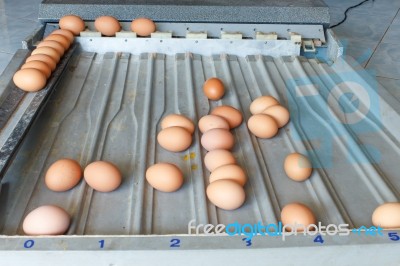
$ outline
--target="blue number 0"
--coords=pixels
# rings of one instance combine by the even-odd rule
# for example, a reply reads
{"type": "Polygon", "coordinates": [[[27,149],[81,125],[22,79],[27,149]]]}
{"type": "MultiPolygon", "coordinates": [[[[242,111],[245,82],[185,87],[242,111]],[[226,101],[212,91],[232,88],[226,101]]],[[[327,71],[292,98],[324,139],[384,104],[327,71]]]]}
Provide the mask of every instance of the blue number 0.
{"type": "Polygon", "coordinates": [[[28,249],[33,247],[35,242],[33,241],[35,240],[27,240],[26,242],[25,240],[24,247],[25,248],[27,248],[28,249]]]}
{"type": "Polygon", "coordinates": [[[400,239],[399,234],[398,236],[397,232],[390,232],[389,234],[388,232],[389,239],[393,241],[399,241],[400,239]]]}
{"type": "Polygon", "coordinates": [[[181,243],[180,239],[171,239],[170,242],[170,247],[180,247],[180,241],[181,243]]]}

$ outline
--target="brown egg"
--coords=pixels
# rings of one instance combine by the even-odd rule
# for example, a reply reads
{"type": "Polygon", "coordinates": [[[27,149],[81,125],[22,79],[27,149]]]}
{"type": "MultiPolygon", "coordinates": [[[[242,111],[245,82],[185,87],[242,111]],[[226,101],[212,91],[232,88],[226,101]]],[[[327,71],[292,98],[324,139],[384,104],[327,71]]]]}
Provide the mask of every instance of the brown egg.
{"type": "Polygon", "coordinates": [[[121,30],[121,26],[118,20],[115,18],[111,16],[101,16],[97,18],[96,19],[94,24],[96,29],[96,30],[103,34],[101,35],[108,36],[115,36],[116,32],[118,32],[121,30]]]}
{"type": "Polygon", "coordinates": [[[54,49],[62,56],[64,54],[65,50],[65,48],[58,42],[50,40],[46,40],[48,41],[43,41],[38,44],[37,47],[37,48],[44,47],[50,47],[54,49]]]}
{"type": "Polygon", "coordinates": [[[275,98],[271,96],[262,96],[257,98],[251,103],[250,107],[250,111],[253,115],[256,114],[262,113],[264,110],[271,106],[278,105],[279,103],[276,98],[275,98]]]}
{"type": "Polygon", "coordinates": [[[303,181],[307,179],[311,176],[312,172],[312,166],[310,162],[307,157],[299,153],[292,153],[287,156],[284,162],[284,170],[288,177],[295,181],[303,181]]]}
{"type": "Polygon", "coordinates": [[[45,63],[41,61],[36,60],[28,62],[23,65],[22,65],[21,69],[29,68],[33,68],[38,70],[42,72],[46,77],[47,78],[49,78],[51,74],[51,68],[45,63]]]}
{"type": "Polygon", "coordinates": [[[30,92],[35,92],[40,90],[44,88],[46,84],[47,80],[46,76],[40,70],[32,68],[26,68],[18,71],[14,74],[13,79],[14,82],[17,87],[25,91],[30,92]]]}
{"type": "Polygon", "coordinates": [[[247,181],[247,177],[245,173],[242,168],[235,164],[231,164],[229,165],[224,165],[217,168],[212,172],[209,178],[209,182],[211,183],[217,181],[215,180],[228,179],[236,182],[242,186],[244,186],[247,181]]]}
{"type": "Polygon", "coordinates": [[[137,34],[139,36],[144,36],[142,37],[149,36],[150,36],[150,34],[156,31],[156,27],[155,23],[151,20],[147,18],[136,18],[138,19],[134,19],[131,24],[131,30],[137,34]]]}
{"type": "Polygon", "coordinates": [[[284,107],[280,105],[276,105],[269,107],[261,113],[269,115],[274,118],[277,123],[279,128],[280,128],[286,125],[288,122],[290,118],[290,115],[288,110],[284,107]]]}
{"type": "Polygon", "coordinates": [[[385,229],[399,229],[400,227],[400,203],[398,202],[389,202],[381,205],[377,207],[374,211],[372,215],[372,222],[374,226],[379,226],[385,229]]]}
{"type": "Polygon", "coordinates": [[[38,54],[43,54],[47,55],[51,57],[58,63],[60,60],[61,56],[54,48],[48,47],[40,47],[35,49],[34,49],[31,54],[33,55],[38,54]]]}
{"type": "Polygon", "coordinates": [[[231,106],[223,105],[217,107],[213,109],[211,113],[212,115],[216,115],[222,117],[228,122],[231,129],[234,128],[238,127],[242,122],[243,118],[241,113],[240,112],[240,111],[233,107],[231,106]]]}
{"type": "Polygon", "coordinates": [[[213,150],[207,153],[204,158],[204,163],[207,169],[211,172],[213,171],[217,168],[221,166],[231,164],[235,164],[236,160],[232,153],[230,151],[219,149],[215,150],[213,150]]]}
{"type": "Polygon", "coordinates": [[[56,62],[53,58],[47,55],[41,54],[35,54],[37,55],[33,55],[29,56],[26,60],[26,64],[27,63],[31,61],[41,61],[47,64],[51,69],[53,71],[55,70],[57,62],[56,64],[56,62]]]}
{"type": "MultiPolygon", "coordinates": [[[[70,45],[74,40],[74,36],[72,32],[68,30],[58,29],[51,32],[51,35],[60,35],[65,36],[68,41],[70,45]]],[[[67,47],[66,49],[68,49],[67,47]]]]}
{"type": "Polygon", "coordinates": [[[214,150],[221,149],[229,150],[233,148],[234,144],[234,138],[231,132],[225,129],[221,129],[217,128],[216,129],[212,129],[204,133],[202,137],[201,138],[201,145],[208,151],[210,151],[214,150]]]}
{"type": "Polygon", "coordinates": [[[170,127],[164,129],[160,131],[157,137],[158,142],[160,146],[167,150],[174,152],[180,152],[185,150],[189,148],[192,142],[192,137],[190,133],[185,129],[181,127],[170,127]]]}
{"type": "Polygon", "coordinates": [[[57,206],[51,205],[44,205],[33,210],[25,217],[22,225],[24,233],[28,235],[61,235],[65,233],[68,229],[70,225],[70,217],[68,213],[63,209],[57,206]]]}
{"type": "Polygon", "coordinates": [[[76,186],[80,181],[82,177],[82,170],[80,164],[74,160],[70,159],[60,159],[52,164],[47,171],[45,177],[45,182],[47,187],[51,190],[59,192],[69,190],[76,186]]]}
{"type": "Polygon", "coordinates": [[[109,192],[114,190],[118,188],[122,181],[122,177],[120,172],[118,168],[113,164],[109,162],[103,161],[97,161],[93,162],[86,167],[84,171],[84,178],[88,185],[95,190],[102,192],[109,192]]]}
{"type": "Polygon", "coordinates": [[[203,91],[206,97],[211,100],[218,100],[222,98],[225,92],[223,82],[219,79],[214,77],[205,81],[204,85],[203,86],[203,91]]]}
{"type": "MultiPolygon", "coordinates": [[[[64,52],[69,48],[72,42],[64,35],[52,33],[43,40],[46,41],[54,41],[59,43],[63,46],[64,50],[64,52]]],[[[64,30],[67,32],[69,31],[64,30]]]]}
{"type": "Polygon", "coordinates": [[[245,200],[245,192],[242,186],[236,182],[231,180],[224,179],[222,180],[218,180],[214,182],[209,184],[206,191],[207,196],[210,201],[216,206],[222,209],[227,210],[233,210],[238,208],[242,206],[245,200]]]}
{"type": "MultiPolygon", "coordinates": [[[[281,221],[283,225],[290,225],[295,226],[295,224],[303,226],[297,227],[297,231],[299,232],[304,231],[304,226],[307,230],[308,225],[316,224],[316,220],[315,216],[310,208],[309,208],[305,205],[301,203],[292,203],[287,205],[282,209],[281,214],[281,221]]],[[[288,227],[286,231],[291,231],[292,228],[288,227]]],[[[310,230],[315,228],[314,227],[310,227],[310,230]]]]}
{"type": "Polygon", "coordinates": [[[182,186],[183,182],[183,175],[180,169],[176,165],[168,163],[157,163],[147,169],[146,174],[146,179],[152,187],[160,191],[165,192],[173,192],[177,190],[182,186]]]}
{"type": "Polygon", "coordinates": [[[61,29],[68,30],[74,34],[75,35],[79,35],[80,33],[81,32],[85,30],[85,24],[83,20],[78,16],[72,15],[65,15],[67,16],[63,16],[59,21],[59,26],[61,29]]]}
{"type": "Polygon", "coordinates": [[[161,123],[161,128],[164,129],[166,128],[175,126],[182,127],[187,130],[192,135],[195,129],[194,123],[188,118],[182,115],[178,114],[170,114],[163,118],[162,122],[161,123]]]}
{"type": "Polygon", "coordinates": [[[248,127],[251,132],[256,136],[259,138],[271,138],[275,136],[278,132],[278,127],[277,123],[271,116],[263,114],[257,114],[252,116],[251,116],[249,120],[248,121],[248,127]]]}
{"type": "Polygon", "coordinates": [[[216,128],[226,129],[229,130],[230,128],[229,123],[222,117],[215,115],[206,115],[201,118],[198,123],[198,126],[201,132],[204,133],[209,130],[216,128]]]}

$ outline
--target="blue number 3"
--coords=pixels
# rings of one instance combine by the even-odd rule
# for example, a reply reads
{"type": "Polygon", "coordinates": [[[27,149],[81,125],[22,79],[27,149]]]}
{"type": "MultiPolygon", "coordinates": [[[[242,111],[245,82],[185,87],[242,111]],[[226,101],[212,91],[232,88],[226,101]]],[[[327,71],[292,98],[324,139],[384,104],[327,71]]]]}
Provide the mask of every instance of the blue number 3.
{"type": "Polygon", "coordinates": [[[251,246],[252,244],[251,239],[245,238],[244,238],[241,240],[246,242],[246,246],[251,246]]]}

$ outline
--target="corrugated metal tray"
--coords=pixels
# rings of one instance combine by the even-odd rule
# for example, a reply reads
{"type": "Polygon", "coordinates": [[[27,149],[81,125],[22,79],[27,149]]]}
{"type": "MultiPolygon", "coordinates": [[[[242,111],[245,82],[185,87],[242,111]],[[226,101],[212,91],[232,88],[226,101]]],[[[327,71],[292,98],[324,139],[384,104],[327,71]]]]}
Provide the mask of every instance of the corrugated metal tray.
{"type": "Polygon", "coordinates": [[[287,203],[299,201],[309,205],[323,224],[347,223],[354,227],[371,224],[371,214],[375,207],[384,202],[398,200],[400,182],[398,178],[399,137],[399,115],[377,92],[378,87],[370,84],[361,70],[357,71],[343,60],[330,67],[325,64],[299,57],[274,58],[263,56],[238,57],[226,55],[207,57],[194,54],[178,54],[174,55],[111,53],[102,54],[80,51],[74,54],[52,97],[26,138],[20,150],[2,181],[0,216],[1,233],[7,235],[22,235],[21,223],[27,212],[43,204],[56,204],[66,209],[73,217],[72,225],[67,234],[78,235],[186,234],[189,220],[195,219],[199,223],[227,224],[236,221],[243,223],[277,223],[281,208],[287,203]],[[233,131],[236,139],[234,153],[239,163],[246,171],[250,182],[245,186],[247,197],[245,205],[236,211],[222,211],[209,203],[205,195],[208,173],[202,162],[205,152],[199,144],[200,133],[196,131],[193,144],[188,151],[180,153],[167,152],[156,143],[156,136],[161,118],[169,113],[181,113],[196,121],[216,105],[229,104],[242,110],[246,122],[250,115],[248,108],[251,100],[261,95],[273,95],[291,110],[291,121],[275,138],[266,140],[257,139],[249,133],[245,123],[233,131]],[[110,193],[96,193],[83,182],[71,191],[60,193],[49,191],[44,184],[44,173],[51,163],[62,157],[74,158],[84,166],[95,160],[108,160],[118,165],[123,174],[123,183],[117,191],[110,193]],[[177,192],[168,194],[153,190],[145,181],[144,174],[148,166],[161,161],[177,164],[185,173],[185,185],[177,192]],[[316,168],[311,178],[302,184],[287,179],[281,167],[285,155],[295,151],[309,154],[316,168]],[[227,93],[220,102],[208,102],[202,92],[203,81],[212,76],[218,76],[226,83],[227,93]],[[349,108],[356,100],[359,107],[356,111],[343,113],[342,108],[349,108]],[[355,89],[351,82],[359,84],[365,91],[355,89]]]}

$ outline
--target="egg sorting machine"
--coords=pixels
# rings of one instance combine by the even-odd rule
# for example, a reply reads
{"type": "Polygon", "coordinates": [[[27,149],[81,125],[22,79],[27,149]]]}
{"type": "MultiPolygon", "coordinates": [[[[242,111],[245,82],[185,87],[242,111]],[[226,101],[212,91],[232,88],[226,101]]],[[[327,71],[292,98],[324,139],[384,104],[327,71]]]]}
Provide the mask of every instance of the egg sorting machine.
{"type": "Polygon", "coordinates": [[[382,235],[372,231],[360,231],[345,236],[324,234],[319,238],[309,235],[287,237],[284,242],[280,236],[255,236],[249,244],[242,236],[190,235],[187,228],[191,220],[198,224],[261,223],[265,225],[278,223],[281,207],[292,202],[303,202],[313,210],[321,224],[348,224],[350,229],[371,226],[371,213],[381,203],[399,201],[400,184],[398,159],[400,154],[400,104],[351,58],[344,55],[342,46],[329,27],[329,9],[319,0],[289,1],[158,1],[77,1],[46,0],[41,3],[39,17],[44,25],[25,40],[0,79],[0,160],[1,180],[0,203],[0,250],[2,261],[18,263],[46,261],[64,265],[73,263],[107,265],[130,262],[139,264],[162,263],[166,264],[185,263],[192,265],[216,264],[231,261],[259,265],[270,263],[305,265],[318,264],[322,257],[325,265],[337,265],[352,262],[362,264],[377,260],[383,265],[398,264],[398,230],[383,231],[382,235]],[[245,204],[235,211],[224,211],[213,206],[205,196],[208,174],[202,162],[205,152],[199,144],[200,132],[195,132],[193,145],[185,152],[173,154],[162,149],[156,142],[160,119],[168,113],[181,113],[196,121],[217,105],[228,104],[241,109],[245,122],[250,116],[248,108],[252,100],[261,95],[273,95],[290,109],[291,121],[274,139],[260,140],[250,134],[245,123],[233,131],[237,142],[233,152],[250,179],[245,187],[247,198],[245,204]],[[86,20],[88,29],[75,39],[75,44],[64,57],[45,88],[38,93],[25,93],[17,89],[12,81],[12,76],[38,42],[56,28],[59,18],[72,12],[86,20]],[[96,193],[83,183],[69,192],[57,193],[46,190],[43,180],[44,173],[51,163],[62,157],[74,158],[84,165],[94,160],[110,160],[120,167],[124,178],[122,186],[112,193],[96,193]],[[23,217],[31,210],[43,204],[57,204],[72,214],[72,225],[65,236],[49,237],[24,236],[21,227],[23,217]],[[144,174],[148,166],[161,161],[177,164],[185,174],[185,184],[178,192],[168,194],[155,191],[145,182],[144,174]],[[286,177],[282,169],[282,161],[288,153],[296,151],[309,155],[315,168],[312,177],[303,183],[293,182],[286,177]],[[115,37],[102,37],[94,30],[92,20],[101,15],[112,15],[121,22],[123,31],[115,37]],[[202,83],[211,76],[220,77],[228,89],[222,101],[209,102],[202,93],[202,83]],[[129,30],[130,20],[141,15],[156,21],[158,31],[149,38],[136,38],[129,30]]]}

